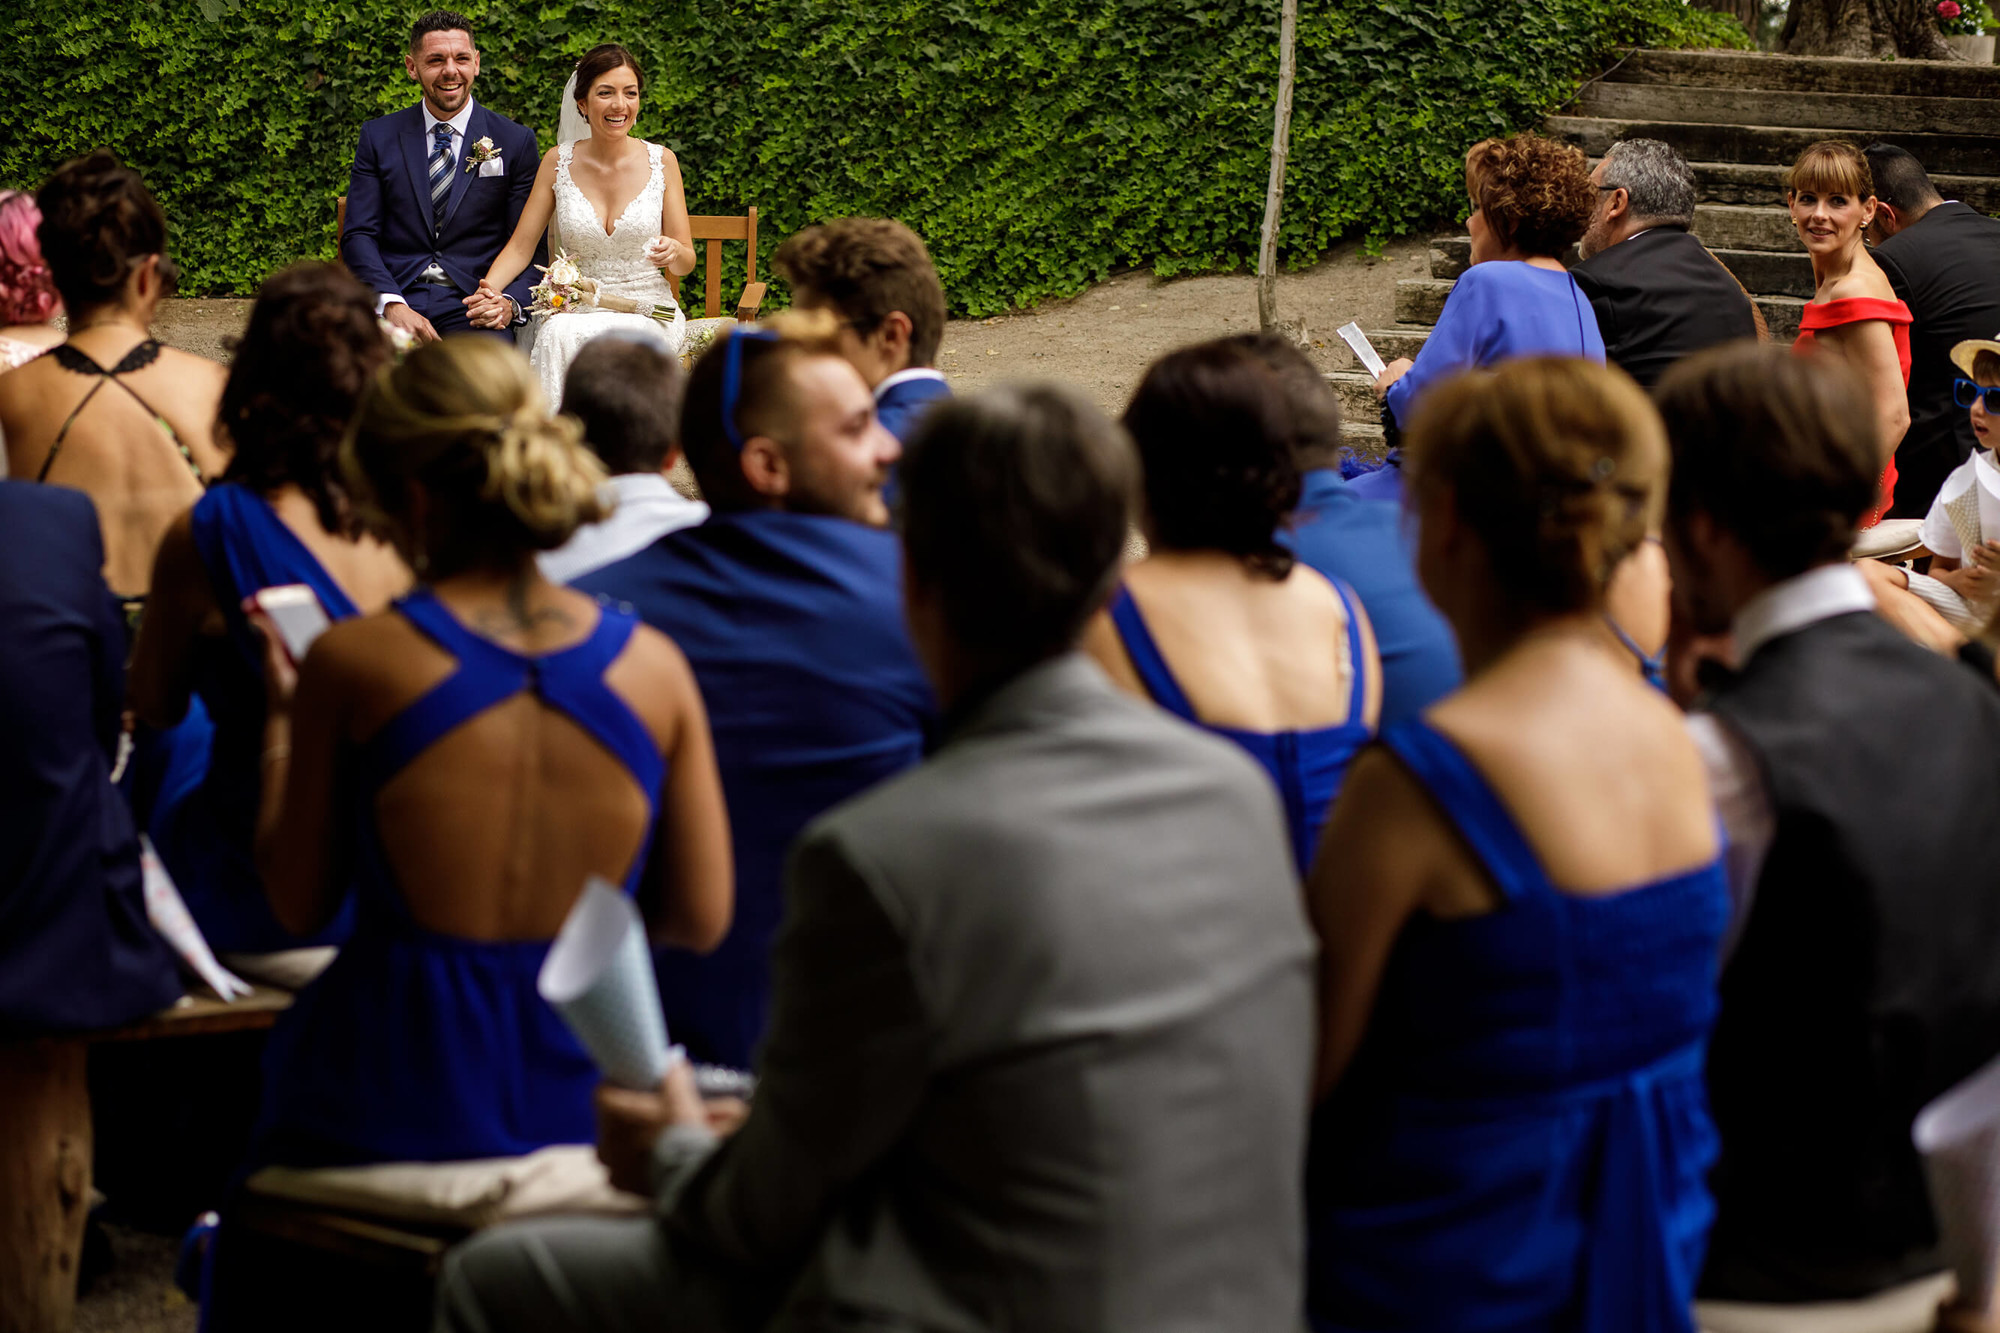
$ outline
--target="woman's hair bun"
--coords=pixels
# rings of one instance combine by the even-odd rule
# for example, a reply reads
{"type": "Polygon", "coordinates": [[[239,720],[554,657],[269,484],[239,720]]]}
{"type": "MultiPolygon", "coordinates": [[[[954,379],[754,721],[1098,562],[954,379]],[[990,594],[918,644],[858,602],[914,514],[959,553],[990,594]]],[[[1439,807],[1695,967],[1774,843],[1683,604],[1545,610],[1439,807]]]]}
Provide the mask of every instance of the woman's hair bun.
{"type": "Polygon", "coordinates": [[[526,360],[510,346],[483,334],[463,334],[424,345],[381,372],[365,393],[343,445],[342,464],[357,509],[364,523],[399,545],[415,564],[436,574],[472,567],[513,565],[529,552],[559,547],[579,528],[610,513],[598,490],[607,477],[601,463],[584,445],[576,421],[552,417],[526,360]],[[421,531],[417,530],[410,502],[410,482],[420,483],[430,501],[421,531]]]}
{"type": "Polygon", "coordinates": [[[1494,370],[1467,372],[1427,392],[1410,430],[1406,450],[1408,485],[1419,506],[1446,496],[1459,521],[1480,537],[1497,587],[1527,614],[1569,614],[1599,608],[1613,570],[1658,527],[1669,458],[1659,416],[1643,392],[1623,371],[1579,359],[1543,358],[1510,362],[1494,370]]]}
{"type": "Polygon", "coordinates": [[[601,465],[583,443],[580,424],[568,417],[549,417],[537,407],[523,407],[501,422],[486,453],[487,477],[483,496],[506,505],[539,550],[561,546],[578,528],[607,515],[598,497],[605,474],[601,465]]]}

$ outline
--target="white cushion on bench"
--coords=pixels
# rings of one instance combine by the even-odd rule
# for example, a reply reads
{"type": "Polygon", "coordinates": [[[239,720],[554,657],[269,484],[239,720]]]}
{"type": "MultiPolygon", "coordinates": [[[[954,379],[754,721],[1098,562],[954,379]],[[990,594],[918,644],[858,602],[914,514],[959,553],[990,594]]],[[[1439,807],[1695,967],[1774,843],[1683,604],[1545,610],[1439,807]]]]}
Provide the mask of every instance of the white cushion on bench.
{"type": "Polygon", "coordinates": [[[253,1193],[313,1205],[408,1221],[477,1229],[511,1219],[553,1213],[635,1214],[646,1210],[649,1200],[613,1188],[591,1145],[557,1145],[520,1157],[441,1163],[391,1163],[345,1168],[300,1169],[278,1166],[261,1169],[246,1182],[253,1193]]]}

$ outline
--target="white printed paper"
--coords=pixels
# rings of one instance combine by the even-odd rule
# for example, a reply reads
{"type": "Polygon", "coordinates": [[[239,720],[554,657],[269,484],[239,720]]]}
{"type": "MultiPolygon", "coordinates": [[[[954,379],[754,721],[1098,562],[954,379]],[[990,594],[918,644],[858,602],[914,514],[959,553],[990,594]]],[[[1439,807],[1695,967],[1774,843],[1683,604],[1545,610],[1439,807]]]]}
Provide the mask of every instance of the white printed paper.
{"type": "Polygon", "coordinates": [[[1336,331],[1372,376],[1379,376],[1385,368],[1385,364],[1357,323],[1351,321],[1336,331]]]}
{"type": "Polygon", "coordinates": [[[250,994],[253,988],[218,962],[187,908],[164,864],[147,836],[140,836],[143,894],[149,922],[198,976],[225,1002],[250,994]]]}

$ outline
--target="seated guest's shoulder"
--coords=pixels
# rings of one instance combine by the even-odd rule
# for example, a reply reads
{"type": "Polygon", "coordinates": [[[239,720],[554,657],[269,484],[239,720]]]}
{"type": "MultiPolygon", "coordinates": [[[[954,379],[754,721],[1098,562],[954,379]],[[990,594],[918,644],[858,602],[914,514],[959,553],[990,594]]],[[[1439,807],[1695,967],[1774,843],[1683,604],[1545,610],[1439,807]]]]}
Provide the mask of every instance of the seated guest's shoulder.
{"type": "Polygon", "coordinates": [[[97,532],[98,519],[94,504],[87,493],[66,487],[0,478],[0,515],[5,515],[0,530],[17,542],[23,538],[22,526],[32,525],[41,531],[73,530],[79,534],[97,532]]]}

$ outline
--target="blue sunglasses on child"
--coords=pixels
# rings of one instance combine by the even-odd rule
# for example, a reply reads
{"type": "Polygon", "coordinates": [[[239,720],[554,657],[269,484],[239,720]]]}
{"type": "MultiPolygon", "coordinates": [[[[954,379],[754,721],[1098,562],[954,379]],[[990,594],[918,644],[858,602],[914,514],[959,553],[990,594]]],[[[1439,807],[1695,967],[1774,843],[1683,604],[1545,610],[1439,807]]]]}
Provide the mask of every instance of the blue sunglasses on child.
{"type": "Polygon", "coordinates": [[[1954,401],[1960,408],[1970,408],[1974,401],[1983,397],[1985,410],[1988,414],[2000,416],[2000,386],[1982,386],[1970,379],[1957,378],[1954,387],[1954,401]]]}

